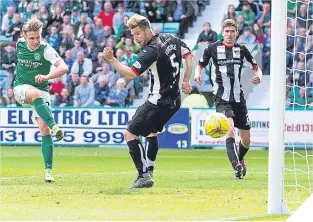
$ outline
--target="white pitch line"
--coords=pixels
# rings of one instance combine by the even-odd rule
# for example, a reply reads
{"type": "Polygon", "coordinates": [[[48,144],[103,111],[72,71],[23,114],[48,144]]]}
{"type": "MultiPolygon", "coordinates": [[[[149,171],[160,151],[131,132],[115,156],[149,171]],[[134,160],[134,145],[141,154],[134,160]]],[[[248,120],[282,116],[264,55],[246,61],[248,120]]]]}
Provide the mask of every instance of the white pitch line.
{"type": "MultiPolygon", "coordinates": [[[[132,171],[127,171],[121,172],[123,171],[119,172],[106,172],[86,173],[81,173],[73,174],[69,173],[61,174],[56,174],[54,175],[56,178],[66,176],[66,177],[71,176],[84,176],[82,175],[89,176],[103,175],[110,174],[133,174],[136,172],[132,171]]],[[[158,173],[162,172],[166,173],[170,172],[185,173],[223,173],[231,174],[234,172],[232,171],[227,171],[207,170],[172,170],[168,171],[164,170],[156,170],[155,173],[158,173]]],[[[16,179],[38,178],[40,178],[44,176],[34,175],[30,175],[28,176],[20,176],[4,177],[0,178],[0,181],[16,179]]],[[[253,172],[249,171],[249,173],[252,173],[265,174],[269,172],[263,171],[257,172],[253,172]]]]}

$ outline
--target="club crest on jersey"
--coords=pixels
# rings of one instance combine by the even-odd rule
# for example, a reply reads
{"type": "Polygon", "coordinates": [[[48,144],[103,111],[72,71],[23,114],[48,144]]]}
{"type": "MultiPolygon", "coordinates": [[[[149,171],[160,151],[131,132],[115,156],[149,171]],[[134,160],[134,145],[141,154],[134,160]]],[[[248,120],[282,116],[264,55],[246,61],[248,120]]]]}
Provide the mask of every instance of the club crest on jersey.
{"type": "Polygon", "coordinates": [[[35,53],[34,56],[35,61],[36,60],[40,60],[40,54],[39,53],[35,53]]]}
{"type": "Polygon", "coordinates": [[[135,68],[140,69],[141,67],[141,65],[137,60],[133,65],[135,68]]]}

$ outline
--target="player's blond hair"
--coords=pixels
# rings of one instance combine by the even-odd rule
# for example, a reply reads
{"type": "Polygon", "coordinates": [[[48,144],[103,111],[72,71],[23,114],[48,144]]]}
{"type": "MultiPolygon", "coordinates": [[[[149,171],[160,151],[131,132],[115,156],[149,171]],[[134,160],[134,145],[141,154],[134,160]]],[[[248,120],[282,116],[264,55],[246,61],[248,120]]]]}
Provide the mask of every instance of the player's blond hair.
{"type": "Polygon", "coordinates": [[[151,26],[149,20],[145,17],[138,14],[136,14],[131,17],[130,18],[127,23],[127,25],[130,29],[134,29],[134,28],[138,27],[142,30],[146,30],[144,29],[149,28],[150,30],[151,26]]]}
{"type": "Polygon", "coordinates": [[[22,29],[23,36],[27,36],[26,35],[27,32],[36,31],[34,32],[39,31],[41,35],[43,26],[42,22],[39,19],[35,18],[31,18],[33,19],[28,20],[24,25],[22,29]]]}
{"type": "Polygon", "coordinates": [[[224,28],[231,26],[235,27],[236,31],[238,31],[238,25],[236,21],[232,19],[226,19],[222,24],[222,30],[224,30],[224,28]]]}

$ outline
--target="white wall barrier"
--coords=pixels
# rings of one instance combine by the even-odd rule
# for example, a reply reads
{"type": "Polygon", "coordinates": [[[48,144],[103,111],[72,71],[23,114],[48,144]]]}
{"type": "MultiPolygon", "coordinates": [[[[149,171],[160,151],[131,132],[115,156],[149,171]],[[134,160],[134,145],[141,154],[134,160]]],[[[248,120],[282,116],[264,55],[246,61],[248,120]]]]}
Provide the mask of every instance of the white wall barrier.
{"type": "MultiPolygon", "coordinates": [[[[306,111],[302,110],[286,110],[285,125],[285,131],[284,138],[286,147],[305,148],[313,147],[313,111],[311,110],[306,111]]],[[[203,127],[206,117],[211,113],[216,111],[213,109],[196,109],[198,108],[192,110],[191,125],[191,147],[206,147],[225,146],[225,138],[220,138],[218,139],[212,138],[206,135],[203,127]]],[[[249,109],[249,117],[251,125],[251,146],[256,147],[268,147],[269,139],[268,141],[269,125],[269,110],[265,109],[249,109]]],[[[240,139],[238,131],[237,129],[236,133],[236,140],[238,143],[240,139]]]]}

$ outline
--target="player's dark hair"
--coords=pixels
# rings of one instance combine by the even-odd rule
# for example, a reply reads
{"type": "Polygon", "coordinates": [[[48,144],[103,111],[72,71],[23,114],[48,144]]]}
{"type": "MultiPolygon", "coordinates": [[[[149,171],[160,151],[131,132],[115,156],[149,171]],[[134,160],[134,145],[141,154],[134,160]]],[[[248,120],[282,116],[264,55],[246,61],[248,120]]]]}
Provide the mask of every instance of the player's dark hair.
{"type": "Polygon", "coordinates": [[[222,30],[224,30],[224,28],[231,26],[235,27],[235,28],[238,32],[238,25],[236,21],[232,19],[226,19],[222,24],[222,30]]]}

